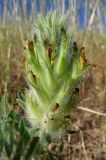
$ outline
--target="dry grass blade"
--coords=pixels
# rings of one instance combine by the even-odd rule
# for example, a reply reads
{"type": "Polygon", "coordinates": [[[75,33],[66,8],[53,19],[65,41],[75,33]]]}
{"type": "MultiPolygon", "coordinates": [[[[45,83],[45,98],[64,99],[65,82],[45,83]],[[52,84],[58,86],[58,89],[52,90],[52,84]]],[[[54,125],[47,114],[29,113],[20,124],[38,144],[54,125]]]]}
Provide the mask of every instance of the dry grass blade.
{"type": "Polygon", "coordinates": [[[88,159],[87,153],[85,148],[84,139],[82,131],[80,131],[81,140],[83,151],[83,155],[84,153],[85,160],[89,160],[88,159]]]}
{"type": "Polygon", "coordinates": [[[95,111],[91,109],[86,108],[81,106],[78,106],[78,109],[89,112],[95,114],[103,116],[106,116],[106,114],[104,113],[100,113],[102,112],[95,111]]]}
{"type": "Polygon", "coordinates": [[[89,21],[88,28],[91,29],[91,27],[94,21],[96,9],[97,9],[99,2],[99,0],[97,0],[92,12],[91,16],[89,21]]]}

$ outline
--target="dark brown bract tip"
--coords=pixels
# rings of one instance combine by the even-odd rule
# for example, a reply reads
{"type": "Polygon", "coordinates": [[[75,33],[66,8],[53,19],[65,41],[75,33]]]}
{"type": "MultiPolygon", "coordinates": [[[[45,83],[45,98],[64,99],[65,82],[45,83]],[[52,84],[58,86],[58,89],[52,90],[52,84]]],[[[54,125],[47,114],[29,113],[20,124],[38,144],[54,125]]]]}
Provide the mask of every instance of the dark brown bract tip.
{"type": "Polygon", "coordinates": [[[79,94],[79,88],[75,88],[74,92],[72,93],[79,94]]]}
{"type": "Polygon", "coordinates": [[[44,45],[46,48],[49,44],[49,40],[48,39],[44,39],[44,45]]]}
{"type": "Polygon", "coordinates": [[[33,38],[34,42],[38,41],[37,40],[37,36],[36,33],[34,33],[33,38]]]}
{"type": "Polygon", "coordinates": [[[30,50],[34,49],[34,46],[33,41],[29,41],[28,44],[28,49],[30,50]]]}
{"type": "Polygon", "coordinates": [[[74,52],[78,52],[77,42],[73,42],[72,47],[72,51],[74,52]]]}
{"type": "Polygon", "coordinates": [[[59,107],[59,105],[60,104],[56,103],[52,110],[52,112],[58,111],[57,110],[59,107]]]}
{"type": "Polygon", "coordinates": [[[50,62],[51,60],[52,48],[52,44],[49,44],[48,49],[47,47],[48,53],[48,55],[50,62]]]}
{"type": "Polygon", "coordinates": [[[66,31],[62,26],[61,31],[62,33],[66,34],[66,31]]]}
{"type": "Polygon", "coordinates": [[[63,118],[67,119],[70,119],[70,115],[67,115],[63,118]]]}
{"type": "Polygon", "coordinates": [[[86,49],[84,48],[86,47],[81,47],[80,50],[80,52],[86,49]]]}

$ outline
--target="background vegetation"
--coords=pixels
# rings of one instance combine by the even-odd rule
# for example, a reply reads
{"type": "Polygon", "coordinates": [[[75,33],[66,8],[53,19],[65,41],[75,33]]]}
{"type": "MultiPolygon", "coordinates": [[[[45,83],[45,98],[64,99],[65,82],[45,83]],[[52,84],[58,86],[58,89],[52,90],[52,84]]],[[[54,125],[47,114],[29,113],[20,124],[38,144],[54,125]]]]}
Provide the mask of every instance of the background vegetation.
{"type": "MultiPolygon", "coordinates": [[[[89,62],[90,63],[96,64],[96,68],[92,68],[86,76],[84,82],[80,86],[80,93],[81,101],[79,107],[89,108],[102,113],[106,114],[106,49],[106,35],[105,31],[106,19],[106,4],[104,1],[96,0],[79,0],[77,3],[77,0],[64,1],[60,0],[48,1],[43,0],[37,1],[31,1],[30,5],[30,9],[27,8],[28,5],[26,0],[23,0],[20,8],[18,1],[13,0],[12,9],[11,8],[8,0],[4,0],[4,9],[2,10],[0,22],[0,98],[6,93],[8,95],[8,99],[9,107],[14,106],[16,111],[21,112],[20,107],[16,100],[21,92],[23,92],[27,86],[24,75],[24,61],[23,57],[24,53],[24,39],[26,38],[31,39],[31,31],[33,26],[32,24],[36,23],[36,18],[37,14],[45,14],[51,9],[52,12],[56,8],[60,14],[66,13],[66,9],[69,13],[69,24],[71,24],[75,32],[76,40],[79,46],[85,46],[85,52],[89,62]],[[80,9],[82,3],[83,5],[83,12],[78,12],[80,9]],[[77,9],[79,4],[79,10],[77,9]]],[[[90,112],[84,111],[79,108],[72,116],[72,120],[76,126],[81,130],[72,136],[68,135],[64,138],[64,159],[87,160],[106,160],[106,117],[102,115],[95,114],[90,112]]],[[[54,146],[59,145],[59,138],[54,144],[54,146]]],[[[56,153],[55,146],[52,152],[55,156],[56,153]]]]}

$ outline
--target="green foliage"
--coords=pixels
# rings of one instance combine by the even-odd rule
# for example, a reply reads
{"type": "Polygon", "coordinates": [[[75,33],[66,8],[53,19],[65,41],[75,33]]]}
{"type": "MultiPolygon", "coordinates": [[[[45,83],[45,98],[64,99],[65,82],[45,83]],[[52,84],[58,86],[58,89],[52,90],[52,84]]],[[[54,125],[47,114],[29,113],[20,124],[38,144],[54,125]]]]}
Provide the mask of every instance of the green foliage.
{"type": "Polygon", "coordinates": [[[23,119],[21,115],[16,112],[13,109],[9,108],[9,105],[7,95],[4,95],[2,98],[1,102],[2,108],[2,113],[0,119],[0,158],[4,159],[13,160],[24,160],[27,155],[29,159],[32,157],[33,153],[34,152],[36,148],[36,144],[38,143],[39,139],[38,137],[33,137],[32,139],[32,134],[30,131],[31,128],[28,128],[28,126],[26,120],[23,119]],[[33,149],[32,147],[33,145],[33,149]]]}
{"type": "Polygon", "coordinates": [[[53,14],[49,14],[45,17],[39,15],[34,26],[33,33],[33,41],[27,41],[25,46],[26,50],[25,59],[25,63],[26,75],[28,79],[29,88],[26,92],[26,98],[25,105],[28,120],[30,121],[32,126],[39,129],[39,135],[42,145],[46,139],[41,138],[49,134],[52,138],[56,136],[67,128],[68,124],[67,120],[65,117],[70,114],[70,113],[77,105],[79,101],[79,95],[77,87],[81,80],[83,75],[88,67],[87,62],[85,55],[82,50],[84,49],[78,49],[76,42],[73,41],[73,33],[72,28],[67,25],[67,15],[59,17],[55,11],[53,14]]]}
{"type": "Polygon", "coordinates": [[[38,137],[34,137],[31,141],[29,145],[29,147],[25,156],[25,160],[30,159],[30,158],[33,153],[35,149],[37,144],[38,144],[39,138],[38,137]]]}

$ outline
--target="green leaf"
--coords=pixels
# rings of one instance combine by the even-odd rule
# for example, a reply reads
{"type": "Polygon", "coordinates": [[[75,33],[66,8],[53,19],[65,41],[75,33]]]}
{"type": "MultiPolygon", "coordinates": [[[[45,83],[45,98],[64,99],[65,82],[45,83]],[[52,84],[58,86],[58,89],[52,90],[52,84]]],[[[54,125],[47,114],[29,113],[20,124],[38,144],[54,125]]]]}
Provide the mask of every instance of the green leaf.
{"type": "Polygon", "coordinates": [[[51,142],[51,138],[50,134],[45,134],[45,139],[48,144],[52,143],[51,142]]]}
{"type": "Polygon", "coordinates": [[[0,128],[0,157],[3,149],[3,138],[2,133],[0,128]]]}
{"type": "Polygon", "coordinates": [[[13,123],[14,119],[14,110],[11,110],[8,114],[7,120],[11,125],[13,123]]]}
{"type": "Polygon", "coordinates": [[[25,127],[24,122],[21,118],[19,125],[20,132],[20,136],[22,136],[25,131],[25,127]]]}
{"type": "Polygon", "coordinates": [[[29,140],[29,136],[27,131],[25,132],[24,132],[22,137],[20,139],[17,146],[15,155],[14,156],[13,160],[20,160],[23,153],[25,149],[25,146],[23,149],[24,143],[27,139],[27,142],[29,140]]]}
{"type": "Polygon", "coordinates": [[[5,94],[2,98],[1,102],[2,108],[2,113],[4,117],[7,115],[7,95],[5,94]]]}
{"type": "Polygon", "coordinates": [[[30,128],[29,130],[28,128],[28,132],[30,136],[31,137],[37,137],[39,134],[39,128],[30,128]]]}
{"type": "Polygon", "coordinates": [[[5,151],[8,158],[10,158],[12,152],[13,146],[10,142],[9,144],[5,139],[3,143],[4,145],[5,151]]]}
{"type": "Polygon", "coordinates": [[[29,147],[25,156],[25,160],[29,160],[31,157],[38,143],[39,139],[39,137],[34,137],[29,145],[29,147]]]}
{"type": "Polygon", "coordinates": [[[22,109],[26,109],[24,108],[25,106],[25,101],[24,101],[21,99],[17,99],[17,101],[22,108],[22,109]]]}
{"type": "Polygon", "coordinates": [[[5,119],[5,116],[1,123],[1,127],[3,139],[3,143],[6,154],[9,159],[11,155],[12,154],[14,138],[13,131],[14,131],[13,128],[14,116],[14,112],[12,109],[8,114],[7,112],[7,116],[5,119]]]}

